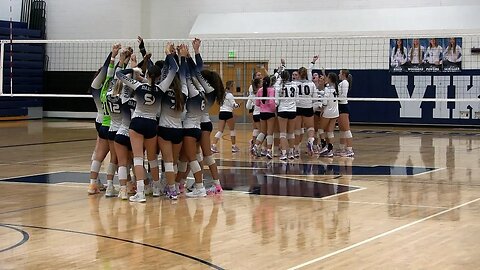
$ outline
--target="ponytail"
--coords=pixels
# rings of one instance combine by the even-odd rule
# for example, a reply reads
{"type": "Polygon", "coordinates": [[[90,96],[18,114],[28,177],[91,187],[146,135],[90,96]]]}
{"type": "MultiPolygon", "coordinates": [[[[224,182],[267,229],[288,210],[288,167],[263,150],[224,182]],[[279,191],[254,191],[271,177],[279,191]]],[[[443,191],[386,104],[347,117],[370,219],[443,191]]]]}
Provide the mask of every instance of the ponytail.
{"type": "MultiPolygon", "coordinates": [[[[269,78],[268,76],[264,78],[263,81],[262,97],[268,97],[268,87],[270,87],[270,76],[269,78]]],[[[264,99],[263,98],[262,103],[265,104],[266,100],[264,99]]]]}

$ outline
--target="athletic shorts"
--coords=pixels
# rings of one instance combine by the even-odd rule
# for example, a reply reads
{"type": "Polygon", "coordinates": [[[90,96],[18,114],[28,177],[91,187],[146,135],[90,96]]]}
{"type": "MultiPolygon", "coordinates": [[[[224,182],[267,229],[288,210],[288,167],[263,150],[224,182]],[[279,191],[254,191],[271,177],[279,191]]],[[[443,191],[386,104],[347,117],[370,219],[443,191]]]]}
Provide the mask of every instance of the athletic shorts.
{"type": "Polygon", "coordinates": [[[186,128],[188,129],[184,129],[184,136],[192,137],[196,139],[198,141],[200,141],[201,137],[201,130],[197,128],[186,128]]]}
{"type": "Polygon", "coordinates": [[[249,112],[251,115],[254,111],[253,107],[251,110],[250,108],[248,112],[249,112]]]}
{"type": "Polygon", "coordinates": [[[256,114],[258,115],[253,115],[253,121],[256,122],[260,122],[261,118],[260,119],[260,114],[256,114]]]}
{"type": "Polygon", "coordinates": [[[182,142],[183,141],[184,133],[184,129],[182,128],[170,128],[166,127],[158,126],[158,130],[157,134],[163,139],[167,141],[169,141],[173,144],[178,144],[182,142]]]}
{"type": "Polygon", "coordinates": [[[117,143],[126,147],[131,151],[132,149],[130,139],[129,137],[121,134],[116,134],[114,141],[117,143]]]}
{"type": "Polygon", "coordinates": [[[297,107],[296,113],[297,111],[297,116],[300,116],[309,117],[313,116],[314,113],[313,108],[301,108],[297,107]]]}
{"type": "Polygon", "coordinates": [[[278,117],[286,119],[295,119],[296,116],[296,112],[288,111],[290,112],[278,112],[278,117]]]}
{"type": "Polygon", "coordinates": [[[260,119],[263,120],[268,120],[276,116],[275,113],[267,113],[261,112],[260,115],[260,119]]]}
{"type": "Polygon", "coordinates": [[[220,112],[219,115],[219,120],[228,120],[232,118],[233,118],[233,113],[231,112],[220,112]]]}
{"type": "Polygon", "coordinates": [[[203,131],[212,132],[213,130],[213,126],[212,122],[203,122],[199,125],[201,126],[201,131],[203,131]]]}
{"type": "Polygon", "coordinates": [[[108,140],[109,127],[107,126],[101,126],[99,129],[98,136],[102,139],[108,140]]]}
{"type": "Polygon", "coordinates": [[[99,131],[100,133],[100,128],[102,125],[102,123],[96,122],[95,123],[95,127],[98,135],[99,131]]]}
{"type": "Polygon", "coordinates": [[[154,138],[157,134],[157,129],[158,125],[156,120],[140,117],[136,117],[131,120],[131,122],[129,128],[130,129],[144,136],[145,140],[146,139],[154,138]]]}
{"type": "Polygon", "coordinates": [[[340,114],[344,113],[349,114],[349,104],[340,104],[338,105],[339,111],[340,114]]]}
{"type": "Polygon", "coordinates": [[[109,131],[108,134],[108,140],[113,141],[115,140],[115,138],[117,131],[109,131]]]}

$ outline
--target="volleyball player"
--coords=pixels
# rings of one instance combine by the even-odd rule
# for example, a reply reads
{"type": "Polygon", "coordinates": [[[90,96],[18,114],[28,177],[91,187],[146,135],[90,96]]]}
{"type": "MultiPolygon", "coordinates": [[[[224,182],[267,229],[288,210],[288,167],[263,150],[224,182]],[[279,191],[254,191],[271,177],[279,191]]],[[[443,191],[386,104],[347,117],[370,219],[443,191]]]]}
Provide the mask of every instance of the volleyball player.
{"type": "Polygon", "coordinates": [[[234,97],[232,93],[233,89],[235,89],[235,81],[226,81],[226,91],[225,99],[222,104],[220,108],[218,126],[218,130],[215,136],[214,142],[211,147],[212,152],[218,153],[217,145],[219,140],[222,138],[224,129],[225,128],[225,124],[229,126],[232,146],[232,152],[235,153],[241,151],[236,145],[235,116],[234,118],[233,110],[239,108],[239,104],[236,103],[234,97]]]}
{"type": "Polygon", "coordinates": [[[338,155],[345,157],[353,157],[354,155],[352,145],[353,137],[350,129],[349,112],[349,106],[347,98],[349,90],[351,89],[352,83],[352,77],[348,69],[342,69],[339,74],[339,78],[341,81],[338,86],[338,91],[340,100],[338,102],[339,113],[338,124],[340,132],[339,136],[340,138],[340,150],[338,155]]]}
{"type": "Polygon", "coordinates": [[[105,188],[100,182],[98,178],[98,173],[100,169],[101,165],[101,161],[98,161],[96,157],[97,153],[99,153],[100,157],[103,156],[102,161],[108,152],[108,143],[107,138],[99,131],[102,125],[103,117],[103,107],[100,98],[100,94],[102,86],[106,78],[108,68],[111,61],[111,58],[115,58],[118,53],[119,49],[117,43],[112,47],[112,51],[110,52],[101,68],[98,70],[91,84],[90,88],[93,99],[97,109],[97,115],[95,125],[97,132],[97,138],[95,148],[92,155],[91,162],[90,181],[90,185],[88,189],[88,194],[94,194],[99,193],[100,190],[105,190],[105,188]]]}
{"type": "Polygon", "coordinates": [[[296,106],[298,95],[298,85],[294,82],[290,82],[290,78],[288,71],[281,70],[279,79],[281,82],[277,84],[278,90],[277,88],[278,97],[286,97],[292,99],[276,99],[275,101],[277,105],[278,115],[278,120],[280,135],[280,145],[281,151],[280,160],[294,159],[295,128],[296,106]],[[288,157],[287,154],[287,148],[288,150],[288,157]]]}
{"type": "Polygon", "coordinates": [[[147,77],[148,83],[143,83],[127,77],[125,71],[120,71],[116,73],[120,80],[129,87],[134,89],[134,93],[137,104],[130,124],[129,131],[132,146],[135,175],[137,179],[137,193],[128,199],[133,202],[146,202],[145,195],[145,183],[144,185],[145,174],[143,166],[144,146],[147,152],[147,156],[156,190],[156,194],[159,194],[159,175],[157,155],[157,126],[156,115],[159,109],[161,99],[165,92],[169,90],[171,84],[176,77],[175,75],[179,68],[173,56],[173,44],[168,43],[164,51],[167,55],[165,61],[169,69],[167,76],[159,84],[155,84],[156,80],[161,77],[161,70],[158,66],[154,65],[148,68],[147,77]]]}
{"type": "Polygon", "coordinates": [[[272,159],[273,157],[272,153],[273,135],[273,130],[274,132],[276,106],[274,96],[275,98],[275,90],[272,86],[270,77],[265,77],[263,80],[263,87],[257,93],[257,97],[263,97],[269,99],[259,99],[255,100],[255,105],[260,108],[260,119],[261,131],[259,135],[257,136],[255,144],[252,149],[252,154],[259,156],[258,149],[263,142],[266,136],[267,148],[267,152],[266,154],[267,158],[272,159]]]}
{"type": "Polygon", "coordinates": [[[220,105],[223,101],[225,96],[225,89],[221,78],[218,73],[206,70],[202,70],[200,76],[197,73],[197,78],[205,90],[206,107],[202,116],[201,125],[202,134],[200,143],[203,155],[204,163],[209,167],[213,181],[213,185],[207,189],[207,194],[218,194],[224,192],[219,180],[218,170],[210,148],[210,135],[213,128],[212,124],[210,120],[208,111],[215,101],[220,105]]]}
{"type": "Polygon", "coordinates": [[[438,66],[442,64],[443,57],[442,56],[443,51],[442,47],[438,44],[436,38],[432,38],[429,42],[429,45],[426,50],[424,62],[433,65],[438,66]]]}
{"type": "MultiPolygon", "coordinates": [[[[99,99],[102,106],[102,122],[98,128],[99,144],[95,151],[95,157],[92,162],[90,174],[90,185],[88,190],[88,194],[94,194],[99,193],[100,190],[97,183],[98,175],[102,162],[110,150],[108,140],[108,131],[110,122],[110,118],[108,114],[108,110],[106,108],[106,95],[107,91],[110,86],[111,81],[114,75],[114,65],[115,59],[119,52],[121,48],[121,44],[114,44],[112,47],[111,56],[104,80],[99,94],[99,99]]],[[[114,163],[110,163],[107,168],[107,183],[109,180],[113,180],[113,175],[116,168],[114,163]]],[[[98,80],[97,83],[98,86],[98,80]]]]}
{"type": "MultiPolygon", "coordinates": [[[[124,200],[128,199],[129,190],[127,187],[128,181],[130,177],[130,167],[132,163],[132,151],[129,133],[129,126],[131,121],[131,117],[136,107],[136,102],[133,96],[133,89],[125,85],[119,80],[116,83],[122,86],[119,98],[120,103],[119,107],[121,115],[121,123],[115,137],[115,141],[114,145],[117,156],[118,164],[118,176],[120,184],[120,189],[118,197],[124,200]]],[[[131,60],[131,66],[133,69],[133,75],[128,74],[127,76],[133,76],[136,80],[141,80],[141,71],[137,67],[136,55],[132,55],[131,60]]]]}
{"type": "Polygon", "coordinates": [[[257,78],[253,80],[252,85],[252,92],[249,96],[249,98],[246,103],[246,107],[247,109],[252,111],[253,124],[252,138],[250,142],[250,150],[252,149],[255,144],[256,139],[260,132],[260,109],[255,103],[255,99],[252,99],[257,96],[258,89],[260,89],[261,88],[263,83],[263,79],[257,78]]]}
{"type": "MultiPolygon", "coordinates": [[[[196,65],[190,57],[187,46],[183,44],[181,44],[179,53],[181,58],[180,73],[180,77],[182,82],[182,86],[185,87],[188,92],[188,98],[186,102],[186,112],[183,125],[184,127],[184,134],[182,152],[183,157],[182,160],[186,159],[195,179],[195,184],[193,190],[185,194],[188,197],[203,197],[207,195],[206,190],[203,184],[203,176],[201,167],[197,157],[197,143],[200,143],[201,137],[201,118],[206,107],[205,93],[203,88],[195,77],[195,84],[191,75],[196,73],[197,69],[196,65]]],[[[208,91],[212,91],[211,87],[208,91]]],[[[194,47],[196,44],[194,41],[194,47]]]]}
{"type": "MultiPolygon", "coordinates": [[[[299,99],[297,103],[297,115],[296,134],[302,135],[302,131],[298,130],[299,126],[298,122],[301,122],[300,127],[307,128],[307,134],[308,138],[306,144],[308,153],[311,155],[313,154],[313,147],[315,139],[314,118],[313,119],[314,111],[318,106],[318,94],[317,89],[315,85],[312,81],[308,79],[308,71],[305,67],[301,67],[298,71],[299,77],[298,91],[298,96],[305,99],[299,99]]],[[[301,140],[297,140],[297,151],[299,151],[298,146],[301,140]]]]}
{"type": "MultiPolygon", "coordinates": [[[[178,195],[175,186],[175,179],[176,175],[175,166],[179,157],[184,135],[184,131],[182,121],[182,116],[188,92],[183,87],[179,77],[176,75],[170,87],[165,92],[162,98],[160,115],[158,127],[158,145],[160,149],[165,169],[165,175],[167,183],[166,192],[167,197],[173,200],[176,200],[178,195]]],[[[154,196],[160,196],[160,186],[156,186],[154,196]]]]}
{"type": "Polygon", "coordinates": [[[333,149],[334,129],[336,120],[339,116],[338,100],[336,99],[338,96],[338,76],[334,73],[329,73],[325,80],[327,84],[327,87],[325,87],[325,98],[323,102],[324,107],[322,116],[320,122],[320,127],[326,131],[327,137],[327,142],[326,149],[322,149],[320,156],[323,157],[334,157],[333,149]]]}

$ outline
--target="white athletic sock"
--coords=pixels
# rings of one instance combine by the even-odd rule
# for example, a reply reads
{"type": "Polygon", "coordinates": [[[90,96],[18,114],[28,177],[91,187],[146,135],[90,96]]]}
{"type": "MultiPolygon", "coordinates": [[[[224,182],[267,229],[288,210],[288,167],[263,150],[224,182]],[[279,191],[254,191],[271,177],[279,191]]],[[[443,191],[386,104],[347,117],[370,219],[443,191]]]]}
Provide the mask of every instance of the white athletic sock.
{"type": "Polygon", "coordinates": [[[144,193],[145,186],[144,181],[145,180],[139,180],[136,182],[137,188],[137,193],[144,193]]]}

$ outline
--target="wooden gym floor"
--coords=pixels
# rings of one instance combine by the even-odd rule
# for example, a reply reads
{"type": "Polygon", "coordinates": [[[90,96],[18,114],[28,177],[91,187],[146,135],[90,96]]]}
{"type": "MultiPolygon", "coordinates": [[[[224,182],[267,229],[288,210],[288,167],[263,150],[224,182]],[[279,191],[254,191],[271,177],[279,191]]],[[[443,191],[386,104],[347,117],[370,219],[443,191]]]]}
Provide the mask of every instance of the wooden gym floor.
{"type": "Polygon", "coordinates": [[[480,130],[376,127],[357,126],[353,129],[356,158],[317,159],[305,156],[292,163],[249,158],[250,125],[237,125],[237,134],[241,153],[231,154],[228,130],[219,146],[223,151],[217,155],[221,171],[224,194],[198,199],[181,198],[175,203],[163,198],[148,198],[146,204],[135,204],[99,195],[89,197],[86,193],[91,156],[96,136],[92,123],[88,121],[40,120],[0,122],[0,269],[268,269],[480,269],[480,130]]]}

